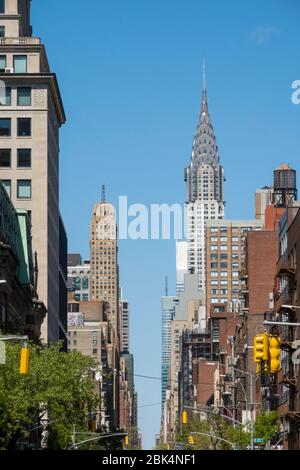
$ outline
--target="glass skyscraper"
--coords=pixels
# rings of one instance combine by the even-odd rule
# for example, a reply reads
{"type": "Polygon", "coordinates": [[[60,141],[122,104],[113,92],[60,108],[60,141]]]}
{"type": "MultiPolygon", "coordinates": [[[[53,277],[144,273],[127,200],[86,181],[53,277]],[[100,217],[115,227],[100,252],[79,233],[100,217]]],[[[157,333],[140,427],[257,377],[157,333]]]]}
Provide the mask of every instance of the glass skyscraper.
{"type": "Polygon", "coordinates": [[[168,384],[168,377],[171,361],[171,322],[174,317],[175,309],[176,297],[167,295],[162,297],[161,302],[162,326],[162,364],[161,375],[162,383],[161,387],[162,401],[162,408],[166,398],[166,391],[168,384]]]}

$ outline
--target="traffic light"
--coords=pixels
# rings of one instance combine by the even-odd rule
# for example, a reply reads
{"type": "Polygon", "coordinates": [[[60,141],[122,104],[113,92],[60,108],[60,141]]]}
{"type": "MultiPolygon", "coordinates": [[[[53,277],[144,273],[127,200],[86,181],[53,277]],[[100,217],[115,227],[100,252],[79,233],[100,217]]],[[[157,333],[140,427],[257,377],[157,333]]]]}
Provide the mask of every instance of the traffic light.
{"type": "Polygon", "coordinates": [[[269,337],[269,345],[270,365],[270,373],[274,374],[278,372],[280,368],[280,340],[279,336],[271,335],[269,337]]]}
{"type": "Polygon", "coordinates": [[[191,435],[189,436],[188,437],[188,444],[193,445],[194,445],[194,439],[192,435],[191,435]]]}
{"type": "Polygon", "coordinates": [[[127,446],[129,445],[129,438],[127,434],[124,439],[124,443],[126,447],[127,446]]]}
{"type": "Polygon", "coordinates": [[[263,362],[267,362],[269,358],[269,350],[268,348],[269,344],[268,337],[268,333],[264,333],[262,334],[257,334],[254,338],[254,352],[253,357],[254,361],[256,364],[256,372],[259,373],[260,371],[260,364],[263,362]]]}
{"type": "Polygon", "coordinates": [[[19,369],[20,374],[27,375],[29,371],[29,348],[26,346],[21,349],[20,364],[20,371],[19,369]]]}
{"type": "Polygon", "coordinates": [[[187,411],[183,411],[182,414],[182,424],[184,425],[188,424],[188,413],[187,411]]]}

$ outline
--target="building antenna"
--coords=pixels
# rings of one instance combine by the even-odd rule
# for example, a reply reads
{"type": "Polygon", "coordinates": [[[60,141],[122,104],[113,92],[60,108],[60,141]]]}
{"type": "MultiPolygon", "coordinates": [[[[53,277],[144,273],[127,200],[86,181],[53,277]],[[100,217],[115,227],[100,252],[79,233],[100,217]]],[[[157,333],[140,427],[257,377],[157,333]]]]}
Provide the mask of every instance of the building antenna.
{"type": "Polygon", "coordinates": [[[165,295],[167,298],[168,294],[168,276],[166,276],[165,281],[165,295]]]}
{"type": "Polygon", "coordinates": [[[101,202],[104,203],[106,202],[106,190],[105,185],[102,185],[101,198],[101,202]]]}
{"type": "Polygon", "coordinates": [[[206,91],[206,63],[204,58],[203,61],[203,90],[206,91]]]}

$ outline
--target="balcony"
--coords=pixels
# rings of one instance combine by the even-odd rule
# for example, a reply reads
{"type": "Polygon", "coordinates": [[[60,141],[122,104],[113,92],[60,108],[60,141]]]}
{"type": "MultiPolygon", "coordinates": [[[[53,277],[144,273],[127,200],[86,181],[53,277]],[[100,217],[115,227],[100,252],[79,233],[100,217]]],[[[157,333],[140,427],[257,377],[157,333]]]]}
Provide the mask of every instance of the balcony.
{"type": "Polygon", "coordinates": [[[41,42],[40,38],[34,37],[21,37],[17,38],[0,38],[0,45],[37,45],[41,44],[41,42]]]}

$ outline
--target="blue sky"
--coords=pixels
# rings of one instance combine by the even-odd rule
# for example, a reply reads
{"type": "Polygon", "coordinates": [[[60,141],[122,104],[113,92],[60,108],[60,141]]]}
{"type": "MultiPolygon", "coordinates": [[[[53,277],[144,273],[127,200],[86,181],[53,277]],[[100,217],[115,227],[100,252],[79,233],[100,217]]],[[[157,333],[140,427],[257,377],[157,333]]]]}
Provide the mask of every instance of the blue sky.
{"type": "MultiPolygon", "coordinates": [[[[200,108],[202,80],[202,59],[206,58],[209,107],[227,180],[225,191],[227,218],[246,218],[254,216],[254,189],[271,183],[273,168],[286,161],[299,171],[300,107],[291,103],[291,82],[300,78],[299,21],[299,0],[205,0],[92,0],[84,3],[78,0],[32,0],[32,22],[35,35],[41,36],[46,45],[52,70],[57,72],[68,120],[61,134],[61,207],[69,238],[69,251],[89,256],[89,223],[93,203],[100,199],[101,185],[106,183],[108,200],[116,204],[119,195],[127,195],[130,203],[182,203],[184,199],[183,169],[189,162],[193,138],[200,108]]],[[[120,241],[120,278],[131,307],[131,349],[135,353],[136,374],[160,376],[160,298],[163,293],[165,274],[169,276],[170,291],[175,289],[175,241],[120,241]]],[[[140,423],[145,447],[150,448],[159,429],[160,406],[139,408],[140,423]]],[[[136,382],[140,406],[160,402],[160,382],[137,378],[136,382]]]]}

